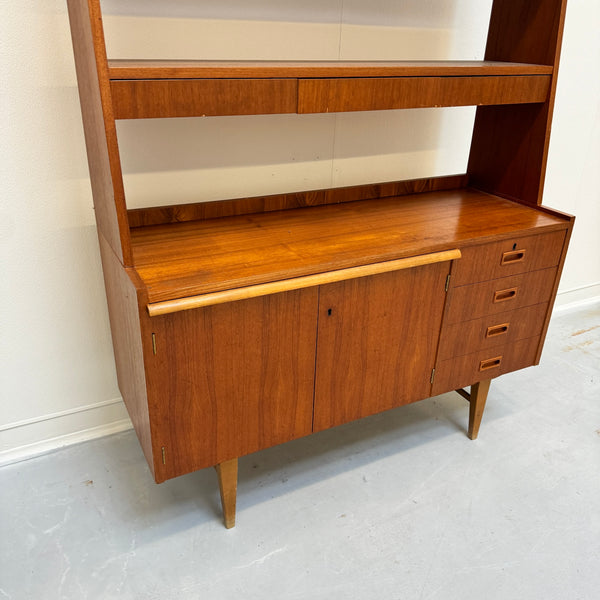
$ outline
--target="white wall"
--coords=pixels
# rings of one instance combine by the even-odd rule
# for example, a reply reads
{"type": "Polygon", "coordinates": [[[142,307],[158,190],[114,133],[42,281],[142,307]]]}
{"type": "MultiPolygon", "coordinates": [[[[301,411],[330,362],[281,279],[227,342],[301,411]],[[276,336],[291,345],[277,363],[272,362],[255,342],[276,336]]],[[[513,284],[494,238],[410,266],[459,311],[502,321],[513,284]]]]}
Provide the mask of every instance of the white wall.
{"type": "MultiPolygon", "coordinates": [[[[117,389],[95,228],[65,0],[3,2],[0,11],[0,50],[2,74],[0,157],[0,238],[2,262],[0,322],[0,464],[70,442],[126,428],[130,425],[117,389]]],[[[129,206],[203,200],[460,172],[465,169],[473,112],[471,108],[334,115],[243,117],[119,123],[119,134],[129,206]]],[[[240,0],[224,3],[217,1],[105,0],[108,47],[112,57],[154,56],[236,58],[481,58],[490,3],[479,0],[409,0],[402,3],[402,16],[392,0],[240,0]],[[191,31],[192,44],[180,46],[191,31]]],[[[597,35],[600,9],[596,0],[570,0],[544,203],[578,216],[558,303],[600,297],[599,192],[600,124],[600,41],[597,35]]]]}

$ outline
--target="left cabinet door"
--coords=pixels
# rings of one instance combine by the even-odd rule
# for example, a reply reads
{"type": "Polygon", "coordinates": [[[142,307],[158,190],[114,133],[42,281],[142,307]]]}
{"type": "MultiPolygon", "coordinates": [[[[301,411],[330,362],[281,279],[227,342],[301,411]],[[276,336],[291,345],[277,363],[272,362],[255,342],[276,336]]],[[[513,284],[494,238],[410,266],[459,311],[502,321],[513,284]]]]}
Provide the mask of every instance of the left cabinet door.
{"type": "Polygon", "coordinates": [[[299,290],[150,318],[156,353],[145,357],[151,425],[155,448],[164,448],[161,480],[209,466],[311,433],[312,419],[318,288],[299,290]]]}

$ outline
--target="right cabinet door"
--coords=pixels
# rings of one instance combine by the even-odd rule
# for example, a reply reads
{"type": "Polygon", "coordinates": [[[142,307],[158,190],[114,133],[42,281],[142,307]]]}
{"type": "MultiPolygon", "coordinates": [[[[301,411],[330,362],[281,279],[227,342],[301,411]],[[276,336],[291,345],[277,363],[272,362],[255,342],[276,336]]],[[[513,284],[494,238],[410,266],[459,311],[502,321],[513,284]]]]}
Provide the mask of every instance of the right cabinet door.
{"type": "Polygon", "coordinates": [[[434,366],[445,296],[445,283],[449,271],[450,261],[325,285],[320,287],[313,431],[318,431],[372,414],[428,397],[431,389],[431,374],[434,366]]]}

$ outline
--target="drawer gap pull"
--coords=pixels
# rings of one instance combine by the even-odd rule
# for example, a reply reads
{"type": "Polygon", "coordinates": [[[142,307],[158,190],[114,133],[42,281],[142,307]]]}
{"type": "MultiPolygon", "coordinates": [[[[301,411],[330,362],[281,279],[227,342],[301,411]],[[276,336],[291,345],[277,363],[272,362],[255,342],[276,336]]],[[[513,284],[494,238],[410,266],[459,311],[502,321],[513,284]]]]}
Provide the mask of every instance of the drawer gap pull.
{"type": "Polygon", "coordinates": [[[494,297],[493,302],[496,303],[512,299],[516,297],[517,293],[517,288],[511,288],[509,289],[497,291],[494,293],[494,297]]]}
{"type": "Polygon", "coordinates": [[[501,262],[501,266],[509,265],[515,263],[524,261],[526,249],[522,249],[520,250],[516,250],[505,252],[502,255],[501,262]]]}
{"type": "Polygon", "coordinates": [[[500,357],[497,357],[481,361],[479,367],[479,371],[483,371],[486,370],[500,366],[502,358],[502,356],[498,356],[500,357]]]}
{"type": "Polygon", "coordinates": [[[504,334],[508,332],[509,327],[509,323],[505,323],[499,325],[491,326],[487,328],[485,338],[489,338],[504,334]]]}

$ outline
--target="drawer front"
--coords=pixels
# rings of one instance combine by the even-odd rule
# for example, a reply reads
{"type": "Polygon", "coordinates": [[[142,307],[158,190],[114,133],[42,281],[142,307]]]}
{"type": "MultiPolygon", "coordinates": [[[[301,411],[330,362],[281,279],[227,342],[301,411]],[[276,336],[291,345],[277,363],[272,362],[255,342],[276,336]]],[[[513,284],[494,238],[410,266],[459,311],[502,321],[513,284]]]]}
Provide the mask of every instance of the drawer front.
{"type": "Polygon", "coordinates": [[[462,257],[456,264],[453,270],[451,284],[455,287],[557,266],[560,260],[565,236],[565,230],[519,238],[513,238],[495,243],[461,249],[462,257]]]}
{"type": "Polygon", "coordinates": [[[488,315],[494,315],[532,305],[550,301],[557,272],[556,268],[551,268],[456,288],[452,289],[448,301],[448,307],[445,320],[446,326],[461,322],[468,321],[488,315]]]}
{"type": "Polygon", "coordinates": [[[116,80],[111,83],[112,100],[116,119],[127,119],[234,115],[295,113],[297,105],[297,82],[293,79],[179,79],[177,80],[116,80]]]}
{"type": "Polygon", "coordinates": [[[487,315],[481,318],[446,326],[442,333],[438,355],[438,360],[440,361],[513,343],[522,339],[539,336],[542,331],[549,303],[545,303],[492,315],[487,315]]]}
{"type": "Polygon", "coordinates": [[[507,76],[461,77],[430,77],[337,78],[322,78],[300,79],[298,90],[298,113],[340,112],[353,111],[397,109],[466,105],[507,104],[515,104],[523,102],[544,102],[547,96],[550,80],[550,76],[507,76]],[[508,84],[515,82],[514,87],[508,84]]]}
{"type": "Polygon", "coordinates": [[[486,349],[459,357],[441,361],[437,364],[432,391],[432,396],[468,386],[483,380],[493,378],[505,373],[534,365],[540,338],[538,336],[517,341],[513,344],[507,344],[490,349],[486,349]]]}

